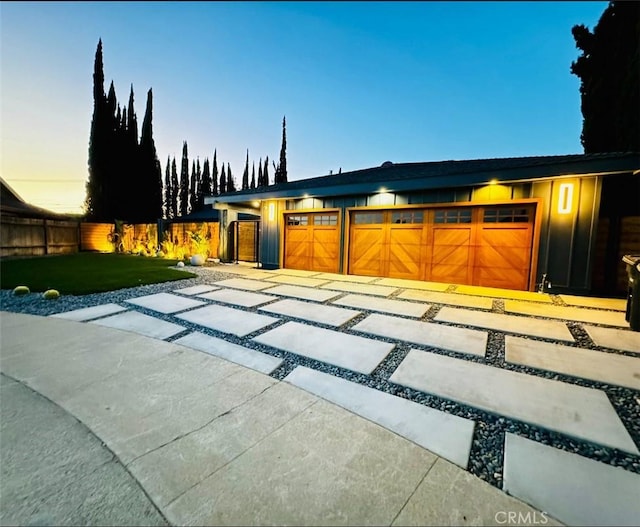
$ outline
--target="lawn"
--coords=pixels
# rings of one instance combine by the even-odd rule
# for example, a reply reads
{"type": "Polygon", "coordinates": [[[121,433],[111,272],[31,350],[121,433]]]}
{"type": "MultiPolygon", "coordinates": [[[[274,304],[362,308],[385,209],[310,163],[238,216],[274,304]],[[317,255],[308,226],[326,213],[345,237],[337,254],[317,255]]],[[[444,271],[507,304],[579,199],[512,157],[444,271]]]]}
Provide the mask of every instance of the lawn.
{"type": "Polygon", "coordinates": [[[129,255],[81,252],[76,254],[7,260],[0,260],[0,288],[11,289],[19,285],[27,285],[32,292],[41,292],[50,289],[56,289],[62,294],[80,295],[114,290],[147,284],[158,283],[195,277],[195,274],[170,268],[176,264],[177,260],[129,255]]]}

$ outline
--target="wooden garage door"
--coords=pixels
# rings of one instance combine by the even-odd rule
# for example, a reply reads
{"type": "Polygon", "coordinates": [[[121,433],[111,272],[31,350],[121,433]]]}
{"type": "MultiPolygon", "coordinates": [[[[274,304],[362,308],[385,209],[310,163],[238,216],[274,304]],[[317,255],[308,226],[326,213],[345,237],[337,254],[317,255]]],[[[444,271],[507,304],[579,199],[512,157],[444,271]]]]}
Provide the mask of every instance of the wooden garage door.
{"type": "Polygon", "coordinates": [[[353,211],[351,218],[349,258],[349,272],[353,274],[403,278],[526,290],[528,286],[533,242],[534,206],[475,207],[457,207],[438,209],[412,209],[391,211],[353,211]]]}
{"type": "Polygon", "coordinates": [[[286,268],[327,272],[338,272],[339,260],[339,240],[338,213],[329,213],[285,214],[284,267],[286,268]]]}

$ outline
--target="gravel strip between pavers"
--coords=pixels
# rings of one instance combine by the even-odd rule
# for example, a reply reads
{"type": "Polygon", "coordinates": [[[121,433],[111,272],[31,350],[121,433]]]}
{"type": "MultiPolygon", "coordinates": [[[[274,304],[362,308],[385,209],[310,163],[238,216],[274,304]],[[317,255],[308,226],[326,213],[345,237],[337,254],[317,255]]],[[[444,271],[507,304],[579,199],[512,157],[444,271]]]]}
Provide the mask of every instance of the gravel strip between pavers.
{"type": "MultiPolygon", "coordinates": [[[[513,364],[505,363],[504,332],[485,329],[489,336],[485,358],[408,343],[371,335],[366,338],[398,344],[370,375],[361,374],[257,343],[251,339],[288,321],[301,321],[292,317],[276,315],[281,321],[244,337],[239,337],[217,331],[125,302],[131,298],[234,278],[243,276],[224,271],[224,266],[209,267],[187,267],[189,271],[198,274],[195,278],[129,288],[111,292],[79,296],[63,295],[58,300],[46,301],[37,292],[17,298],[8,290],[0,290],[0,309],[7,311],[47,316],[53,314],[108,303],[116,303],[169,322],[179,323],[189,331],[196,331],[223,339],[283,359],[284,363],[270,375],[280,381],[297,366],[304,366],[395,395],[476,422],[468,469],[472,473],[498,488],[502,488],[504,440],[507,431],[536,441],[640,474],[640,457],[625,452],[576,439],[532,425],[389,382],[390,377],[411,349],[417,349],[500,368],[604,391],[611,402],[636,445],[640,445],[640,392],[630,389],[513,364]]],[[[567,322],[568,327],[576,341],[575,347],[637,357],[637,354],[601,348],[595,345],[584,330],[581,323],[567,322]]],[[[363,314],[338,328],[308,321],[303,323],[351,334],[351,327],[375,311],[358,308],[363,314]]],[[[431,322],[443,305],[430,301],[432,307],[420,320],[431,322]]],[[[504,301],[496,300],[491,312],[504,313],[504,301]]],[[[242,308],[208,300],[208,304],[218,304],[258,313],[258,307],[242,308]]],[[[437,322],[439,324],[480,329],[472,326],[437,322]]],[[[184,335],[187,331],[166,340],[172,341],[184,335]]],[[[330,301],[313,303],[331,305],[337,297],[330,301]]],[[[548,342],[545,338],[521,337],[548,342]]],[[[563,304],[553,294],[554,304],[563,304]]],[[[452,285],[447,292],[455,290],[452,285]]]]}

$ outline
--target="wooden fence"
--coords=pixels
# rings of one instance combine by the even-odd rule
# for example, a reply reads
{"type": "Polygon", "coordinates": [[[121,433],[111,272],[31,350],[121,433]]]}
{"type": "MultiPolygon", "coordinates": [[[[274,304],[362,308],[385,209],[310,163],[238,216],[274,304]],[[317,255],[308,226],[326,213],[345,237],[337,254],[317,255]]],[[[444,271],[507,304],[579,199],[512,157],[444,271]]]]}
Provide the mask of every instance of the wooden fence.
{"type": "Polygon", "coordinates": [[[75,253],[79,248],[79,236],[78,221],[70,221],[2,216],[0,223],[0,257],[11,256],[32,256],[75,253]]]}

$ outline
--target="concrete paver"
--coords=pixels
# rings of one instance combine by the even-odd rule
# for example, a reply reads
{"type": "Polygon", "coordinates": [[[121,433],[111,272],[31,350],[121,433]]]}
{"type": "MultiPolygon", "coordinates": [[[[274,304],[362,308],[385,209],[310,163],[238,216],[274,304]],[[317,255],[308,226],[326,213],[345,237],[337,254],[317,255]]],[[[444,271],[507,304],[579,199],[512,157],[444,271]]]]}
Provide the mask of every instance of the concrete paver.
{"type": "Polygon", "coordinates": [[[323,302],[339,296],[342,294],[341,292],[310,288],[291,285],[278,285],[267,290],[268,294],[273,294],[290,297],[323,302]]]}
{"type": "Polygon", "coordinates": [[[269,271],[275,274],[303,277],[311,277],[316,276],[321,273],[317,271],[302,270],[294,269],[281,268],[275,270],[269,271]]]}
{"type": "Polygon", "coordinates": [[[473,326],[513,333],[559,340],[570,342],[574,342],[574,338],[565,323],[558,321],[548,321],[519,316],[496,313],[491,313],[448,307],[442,307],[434,319],[434,320],[473,326]]]}
{"type": "Polygon", "coordinates": [[[334,304],[382,312],[419,318],[423,316],[430,308],[430,304],[407,302],[385,298],[379,298],[370,296],[351,294],[333,301],[334,304]]]}
{"type": "Polygon", "coordinates": [[[636,390],[640,390],[640,358],[631,357],[538,341],[510,336],[506,336],[505,343],[505,356],[507,362],[565,374],[576,377],[627,387],[636,390]]]}
{"type": "Polygon", "coordinates": [[[78,309],[52,315],[51,316],[55,318],[61,318],[69,320],[81,321],[85,321],[120,312],[128,310],[128,308],[117,305],[119,304],[109,303],[106,304],[85,308],[78,309]]]}
{"type": "Polygon", "coordinates": [[[175,343],[201,351],[230,361],[266,374],[270,374],[282,364],[283,360],[264,353],[198,332],[193,332],[174,341],[175,343]]]}
{"type": "Polygon", "coordinates": [[[205,302],[168,293],[159,293],[125,300],[126,302],[140,306],[155,311],[166,314],[174,313],[195,307],[205,305],[205,302]]]}
{"type": "Polygon", "coordinates": [[[628,321],[626,322],[624,313],[590,309],[585,309],[577,307],[570,307],[551,305],[551,306],[508,300],[505,303],[505,311],[514,313],[551,318],[584,322],[623,327],[629,327],[628,321]]]}
{"type": "Polygon", "coordinates": [[[195,295],[204,293],[219,289],[218,287],[206,284],[199,284],[201,285],[189,286],[191,287],[182,288],[174,290],[175,292],[187,295],[195,295]]]}
{"type": "Polygon", "coordinates": [[[519,500],[504,493],[496,496],[494,487],[469,473],[443,459],[438,459],[392,524],[399,527],[408,526],[440,526],[487,525],[495,526],[514,525],[542,525],[549,526],[562,525],[547,514],[533,508],[519,500]],[[515,519],[511,522],[509,514],[515,519]]]}
{"type": "Polygon", "coordinates": [[[277,298],[273,296],[240,290],[228,289],[222,289],[198,295],[198,297],[223,303],[247,307],[254,307],[271,301],[277,298]]]}
{"type": "Polygon", "coordinates": [[[412,349],[390,378],[391,382],[436,395],[582,439],[636,454],[640,453],[604,392],[565,383],[417,350],[412,349]]]}
{"type": "Polygon", "coordinates": [[[224,280],[213,283],[218,286],[252,291],[256,291],[264,289],[271,287],[270,283],[252,279],[244,278],[233,278],[224,280]]]}
{"type": "Polygon", "coordinates": [[[301,276],[294,276],[283,274],[279,275],[273,276],[266,279],[268,282],[272,282],[276,284],[285,284],[302,286],[307,287],[317,287],[328,283],[328,280],[320,280],[313,277],[313,278],[301,276]]]}
{"type": "Polygon", "coordinates": [[[362,283],[369,283],[377,280],[377,277],[365,276],[353,275],[349,275],[334,273],[321,273],[314,276],[314,278],[330,281],[340,281],[362,283]]]}
{"type": "Polygon", "coordinates": [[[640,517],[640,475],[568,452],[550,447],[507,432],[505,444],[504,475],[504,490],[542,510],[546,511],[569,525],[636,526],[640,517]]]}
{"type": "Polygon", "coordinates": [[[457,285],[455,291],[456,293],[480,296],[486,296],[501,299],[513,299],[552,304],[553,302],[549,294],[541,293],[498,288],[466,285],[457,285]]]}
{"type": "Polygon", "coordinates": [[[253,338],[256,342],[354,371],[367,374],[371,373],[392,350],[395,345],[374,340],[307,325],[296,322],[289,322],[253,338]]]}
{"type": "Polygon", "coordinates": [[[595,344],[607,348],[640,353],[640,332],[635,332],[628,330],[609,328],[605,328],[594,326],[584,325],[583,327],[595,344]]]}
{"type": "Polygon", "coordinates": [[[488,336],[487,332],[448,326],[427,322],[416,321],[379,314],[372,314],[351,328],[352,330],[438,348],[485,357],[488,336]]]}
{"type": "Polygon", "coordinates": [[[450,284],[446,283],[406,279],[388,278],[383,278],[375,282],[378,285],[389,286],[398,288],[402,288],[433,291],[444,291],[448,288],[450,284]]]}
{"type": "Polygon", "coordinates": [[[308,321],[321,323],[336,327],[338,327],[361,314],[359,311],[320,304],[318,304],[291,299],[284,299],[258,309],[270,313],[284,315],[308,321]]]}
{"type": "Polygon", "coordinates": [[[343,379],[305,367],[297,366],[284,380],[372,421],[465,468],[467,467],[475,423],[471,420],[459,417],[343,379]]]}
{"type": "Polygon", "coordinates": [[[597,308],[621,311],[625,312],[627,303],[626,299],[608,298],[602,298],[579,296],[560,294],[559,298],[563,300],[566,304],[573,306],[597,308]]]}
{"type": "Polygon", "coordinates": [[[436,456],[404,439],[321,399],[299,414],[247,451],[175,500],[166,508],[168,520],[177,525],[308,525],[312,524],[389,525],[435,461],[436,456]]]}
{"type": "Polygon", "coordinates": [[[183,326],[158,319],[141,313],[131,311],[127,311],[122,313],[91,321],[88,323],[119,329],[136,333],[146,336],[161,339],[165,339],[175,335],[185,330],[183,326]]]}
{"type": "Polygon", "coordinates": [[[279,321],[279,319],[255,313],[251,313],[238,309],[216,305],[212,305],[176,315],[178,318],[215,330],[236,335],[241,337],[249,334],[266,327],[279,321]]]}
{"type": "MultiPolygon", "coordinates": [[[[220,469],[257,444],[317,401],[316,397],[285,383],[274,383],[258,394],[251,392],[242,403],[238,402],[231,410],[220,415],[204,426],[136,459],[128,467],[156,502],[164,507],[193,487],[213,475],[220,469]]],[[[250,497],[246,495],[247,503],[251,503],[250,497]]]]}
{"type": "Polygon", "coordinates": [[[417,290],[406,290],[398,295],[397,298],[427,302],[433,302],[458,306],[492,310],[493,301],[491,298],[475,296],[471,296],[452,293],[447,293],[427,291],[417,290]]]}
{"type": "Polygon", "coordinates": [[[398,289],[396,288],[371,284],[367,284],[347,282],[336,281],[320,286],[324,289],[331,289],[346,292],[388,297],[398,289]]]}

